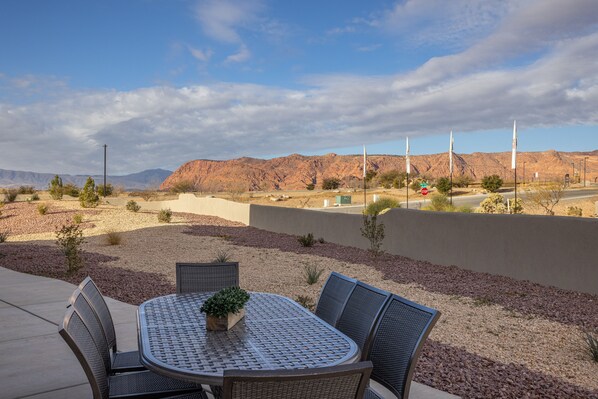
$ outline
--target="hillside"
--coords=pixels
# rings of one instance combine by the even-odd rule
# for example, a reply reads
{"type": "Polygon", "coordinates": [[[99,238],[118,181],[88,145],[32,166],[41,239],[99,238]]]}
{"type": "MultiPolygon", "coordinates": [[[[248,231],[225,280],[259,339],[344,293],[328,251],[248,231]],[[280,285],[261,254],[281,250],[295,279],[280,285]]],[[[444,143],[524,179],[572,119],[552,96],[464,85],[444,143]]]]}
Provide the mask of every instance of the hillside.
{"type": "MultiPolygon", "coordinates": [[[[186,162],[175,171],[162,184],[159,188],[167,190],[179,182],[191,182],[199,191],[282,190],[304,189],[309,182],[319,186],[324,178],[335,177],[343,180],[345,185],[355,184],[363,175],[362,155],[346,155],[328,154],[321,156],[303,156],[296,153],[288,156],[266,160],[251,158],[242,158],[225,161],[197,160],[186,162]]],[[[598,149],[591,152],[559,152],[552,150],[543,152],[518,152],[518,180],[531,181],[533,176],[537,171],[539,180],[562,180],[566,174],[578,176],[580,172],[583,179],[583,158],[588,157],[586,165],[586,179],[593,182],[598,176],[598,149]],[[574,173],[572,163],[576,166],[574,173]]],[[[454,154],[454,176],[467,175],[479,180],[486,175],[497,174],[507,181],[512,180],[514,175],[511,169],[511,152],[493,153],[454,154]]],[[[447,153],[429,155],[411,156],[412,174],[432,178],[449,176],[449,161],[447,153]]],[[[392,170],[405,171],[405,157],[392,155],[372,155],[368,157],[368,169],[381,173],[392,170]]]]}
{"type": "MultiPolygon", "coordinates": [[[[152,188],[156,188],[173,172],[161,169],[152,169],[132,174],[120,176],[107,176],[107,182],[115,186],[122,186],[128,190],[139,190],[152,188]]],[[[36,189],[47,189],[49,183],[56,174],[50,173],[41,173],[22,171],[16,171],[0,169],[0,187],[32,186],[36,189]]],[[[72,183],[80,187],[84,185],[88,175],[68,175],[60,174],[64,184],[72,183]]],[[[93,177],[97,184],[103,183],[103,175],[94,175],[93,177]]]]}

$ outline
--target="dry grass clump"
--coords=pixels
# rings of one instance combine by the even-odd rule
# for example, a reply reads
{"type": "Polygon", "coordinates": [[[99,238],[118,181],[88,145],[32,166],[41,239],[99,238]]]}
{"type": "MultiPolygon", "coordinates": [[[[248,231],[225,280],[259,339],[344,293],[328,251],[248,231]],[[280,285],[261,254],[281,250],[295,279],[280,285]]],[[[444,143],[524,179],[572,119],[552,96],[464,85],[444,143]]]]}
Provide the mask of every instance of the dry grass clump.
{"type": "Polygon", "coordinates": [[[106,234],[106,243],[109,245],[120,245],[122,241],[122,237],[121,233],[114,231],[108,231],[106,234]]]}

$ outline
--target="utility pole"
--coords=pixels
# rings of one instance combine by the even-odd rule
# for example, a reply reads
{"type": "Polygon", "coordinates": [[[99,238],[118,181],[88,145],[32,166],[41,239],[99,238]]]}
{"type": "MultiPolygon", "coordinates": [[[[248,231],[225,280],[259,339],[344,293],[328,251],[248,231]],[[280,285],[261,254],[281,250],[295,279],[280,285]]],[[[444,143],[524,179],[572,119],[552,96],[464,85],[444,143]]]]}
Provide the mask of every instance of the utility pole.
{"type": "Polygon", "coordinates": [[[573,162],[571,163],[572,167],[572,174],[570,179],[569,180],[570,183],[569,184],[571,185],[574,179],[575,173],[575,163],[573,162]]]}
{"type": "Polygon", "coordinates": [[[584,157],[584,189],[586,186],[586,177],[587,161],[588,157],[586,157],[588,156],[584,157]]]}
{"type": "Polygon", "coordinates": [[[523,164],[523,184],[525,185],[526,180],[525,177],[525,171],[526,161],[524,161],[523,164]]]}
{"type": "Polygon", "coordinates": [[[103,145],[104,149],[104,166],[103,185],[103,196],[106,197],[106,157],[107,145],[105,144],[103,145]]]}

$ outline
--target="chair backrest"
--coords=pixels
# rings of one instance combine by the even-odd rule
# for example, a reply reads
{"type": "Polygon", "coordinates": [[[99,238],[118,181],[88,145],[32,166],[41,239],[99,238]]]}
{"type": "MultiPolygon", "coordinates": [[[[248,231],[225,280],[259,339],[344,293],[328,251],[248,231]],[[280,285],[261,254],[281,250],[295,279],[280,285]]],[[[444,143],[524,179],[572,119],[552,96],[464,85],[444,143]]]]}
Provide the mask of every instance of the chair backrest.
{"type": "Polygon", "coordinates": [[[98,351],[94,340],[88,326],[84,323],[82,318],[74,307],[70,307],[66,313],[59,333],[63,338],[76,356],[85,372],[91,386],[94,399],[107,399],[109,394],[108,375],[102,357],[98,351]]]}
{"type": "Polygon", "coordinates": [[[383,310],[380,318],[374,329],[373,337],[370,343],[368,360],[371,360],[374,366],[372,378],[386,387],[398,397],[404,399],[408,398],[411,381],[421,349],[434,325],[440,316],[439,311],[417,304],[399,296],[393,295],[383,310]]]}
{"type": "Polygon", "coordinates": [[[361,362],[353,364],[322,368],[316,368],[296,370],[269,370],[255,371],[225,370],[222,394],[222,399],[277,399],[281,398],[290,399],[320,398],[324,399],[357,399],[362,398],[370,376],[372,366],[371,362],[361,362]]]}
{"type": "Polygon", "coordinates": [[[227,262],[223,263],[176,263],[176,293],[206,292],[218,291],[224,288],[235,286],[239,286],[239,266],[238,262],[227,262]]]}
{"type": "Polygon", "coordinates": [[[362,282],[358,281],[346,303],[337,324],[337,328],[352,339],[357,344],[361,351],[362,359],[367,359],[367,348],[366,344],[369,340],[373,331],[374,326],[384,306],[391,295],[389,292],[373,287],[362,282]]]}
{"type": "Polygon", "coordinates": [[[315,312],[316,315],[331,325],[336,327],[339,318],[342,312],[346,302],[355,287],[357,282],[356,280],[335,272],[332,272],[324,285],[320,294],[317,306],[315,312]]]}
{"type": "Polygon", "coordinates": [[[76,289],[69,299],[69,304],[75,309],[90,333],[103,360],[108,374],[111,370],[111,361],[110,350],[105,335],[104,331],[97,315],[85,295],[78,289],[76,289]]]}
{"type": "Polygon", "coordinates": [[[117,352],[116,336],[113,319],[106,303],[101,293],[89,275],[79,286],[80,291],[85,295],[96,314],[101,324],[109,347],[113,352],[117,352]]]}

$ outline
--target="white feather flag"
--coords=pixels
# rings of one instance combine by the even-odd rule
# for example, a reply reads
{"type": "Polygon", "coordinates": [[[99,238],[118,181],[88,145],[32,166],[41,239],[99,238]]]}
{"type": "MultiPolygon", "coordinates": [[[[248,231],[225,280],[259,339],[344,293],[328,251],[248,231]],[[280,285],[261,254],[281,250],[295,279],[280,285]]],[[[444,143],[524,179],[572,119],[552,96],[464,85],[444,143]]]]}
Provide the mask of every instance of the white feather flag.
{"type": "Polygon", "coordinates": [[[406,173],[409,174],[411,173],[410,154],[409,143],[408,136],[406,139],[406,173]]]}
{"type": "Polygon", "coordinates": [[[517,136],[516,121],[514,121],[513,132],[512,151],[512,169],[516,169],[516,165],[517,147],[517,136]]]}

